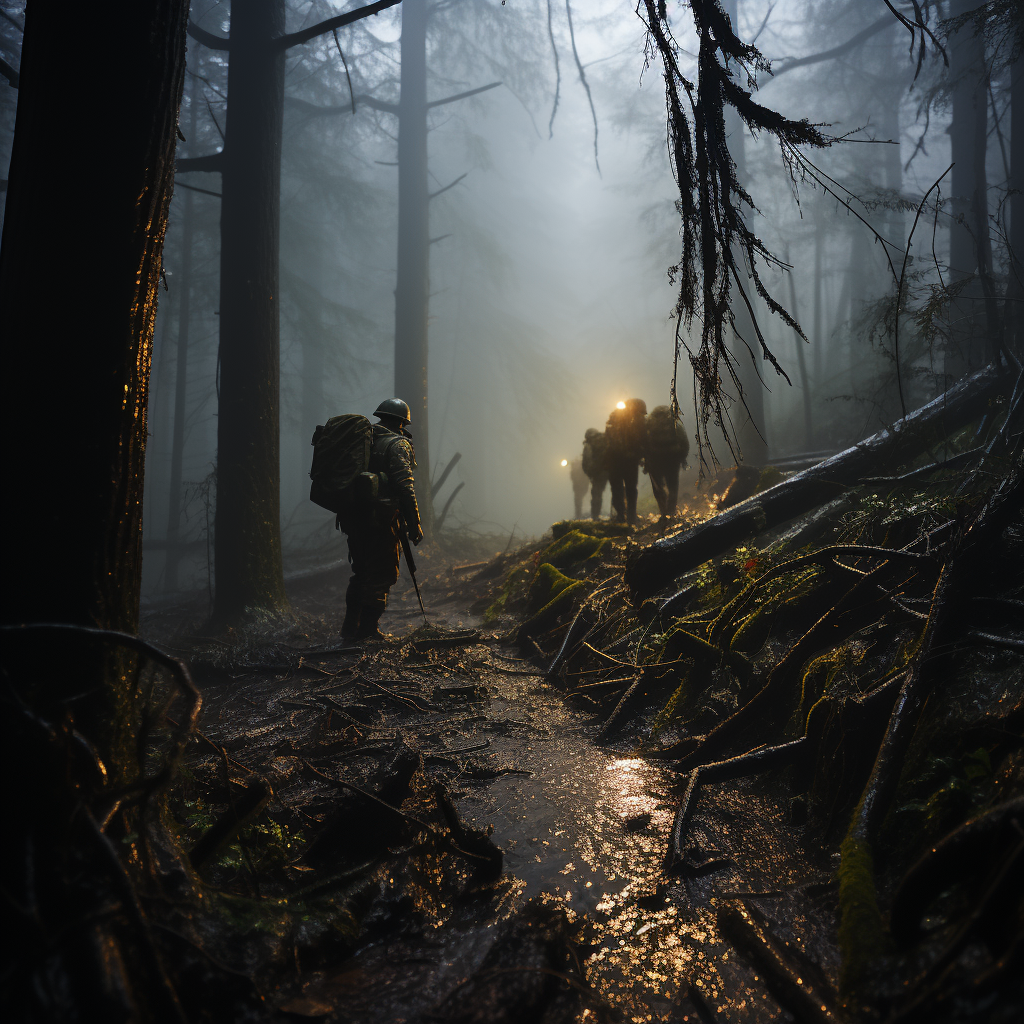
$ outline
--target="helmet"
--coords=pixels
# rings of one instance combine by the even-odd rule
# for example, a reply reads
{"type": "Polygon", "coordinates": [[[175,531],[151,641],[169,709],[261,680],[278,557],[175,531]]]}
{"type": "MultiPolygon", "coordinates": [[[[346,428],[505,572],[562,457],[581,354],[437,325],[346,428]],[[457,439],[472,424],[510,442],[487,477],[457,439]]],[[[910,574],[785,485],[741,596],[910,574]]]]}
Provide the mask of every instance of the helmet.
{"type": "Polygon", "coordinates": [[[597,428],[590,428],[586,430],[584,438],[585,441],[591,441],[602,433],[597,428]]]}
{"type": "Polygon", "coordinates": [[[402,400],[397,398],[393,398],[382,401],[375,411],[373,415],[377,417],[389,417],[402,420],[405,425],[411,422],[411,413],[408,404],[402,400]]]}
{"type": "Polygon", "coordinates": [[[632,416],[643,416],[647,414],[647,408],[644,400],[636,398],[626,399],[626,409],[632,416]]]}

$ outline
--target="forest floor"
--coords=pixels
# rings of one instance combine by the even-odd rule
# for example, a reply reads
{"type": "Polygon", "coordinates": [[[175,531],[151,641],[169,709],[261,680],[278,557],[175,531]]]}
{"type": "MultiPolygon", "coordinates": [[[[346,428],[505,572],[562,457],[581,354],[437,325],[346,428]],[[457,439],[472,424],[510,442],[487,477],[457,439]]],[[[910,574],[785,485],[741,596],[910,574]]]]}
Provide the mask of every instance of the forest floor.
{"type": "MultiPolygon", "coordinates": [[[[448,1021],[761,1021],[794,1019],[777,1001],[762,972],[719,935],[718,916],[731,905],[778,936],[824,992],[836,988],[837,855],[809,838],[780,781],[786,769],[748,780],[707,784],[691,824],[685,862],[669,878],[662,869],[683,775],[641,755],[636,737],[598,744],[604,717],[599,702],[549,682],[540,647],[512,643],[508,617],[481,617],[507,587],[508,566],[534,561],[548,540],[466,569],[438,549],[418,551],[421,589],[431,625],[425,628],[405,569],[381,625],[391,636],[356,647],[339,639],[348,566],[307,573],[288,584],[295,619],[218,637],[203,635],[201,604],[150,607],[141,634],[187,660],[204,698],[201,717],[171,801],[171,828],[187,846],[237,811],[237,823],[197,865],[198,889],[207,891],[209,914],[183,913],[165,923],[176,955],[195,950],[227,972],[239,984],[221,987],[222,1006],[184,1007],[220,1019],[316,1019],[353,1022],[448,1021]]],[[[621,574],[626,547],[655,537],[654,516],[637,535],[605,554],[602,571],[621,574]]]]}

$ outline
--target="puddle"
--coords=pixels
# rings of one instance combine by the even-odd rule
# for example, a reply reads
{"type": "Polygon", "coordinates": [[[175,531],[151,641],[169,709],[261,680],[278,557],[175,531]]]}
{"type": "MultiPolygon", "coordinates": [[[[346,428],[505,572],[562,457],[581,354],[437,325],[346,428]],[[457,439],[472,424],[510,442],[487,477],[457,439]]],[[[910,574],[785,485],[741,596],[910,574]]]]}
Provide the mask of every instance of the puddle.
{"type": "MultiPolygon", "coordinates": [[[[633,1022],[701,1019],[687,993],[694,984],[710,1004],[735,1011],[743,1021],[789,1020],[741,963],[735,970],[732,951],[717,940],[714,899],[716,891],[749,891],[768,879],[777,887],[780,868],[792,880],[791,851],[765,844],[762,829],[748,831],[759,847],[752,851],[753,877],[724,852],[722,866],[711,875],[667,884],[660,868],[676,804],[671,792],[678,776],[641,759],[593,745],[599,725],[566,705],[557,690],[533,680],[487,674],[490,700],[478,710],[483,720],[460,727],[460,742],[489,739],[488,758],[530,771],[531,775],[505,775],[481,785],[468,775],[453,782],[453,793],[465,818],[479,828],[493,827],[493,838],[505,852],[505,870],[521,881],[525,897],[548,893],[576,914],[585,914],[596,924],[596,947],[588,962],[588,976],[604,997],[633,1022]]],[[[721,808],[730,821],[717,822],[714,802],[694,823],[694,836],[704,847],[731,850],[737,837],[744,846],[744,817],[765,812],[744,799],[721,808]]]]}

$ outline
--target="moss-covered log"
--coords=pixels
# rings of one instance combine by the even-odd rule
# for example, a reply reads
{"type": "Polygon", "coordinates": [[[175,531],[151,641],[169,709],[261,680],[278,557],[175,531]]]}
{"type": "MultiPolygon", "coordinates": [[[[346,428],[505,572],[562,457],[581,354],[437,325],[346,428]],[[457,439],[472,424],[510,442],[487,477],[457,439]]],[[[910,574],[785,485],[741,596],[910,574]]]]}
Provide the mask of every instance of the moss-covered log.
{"type": "Polygon", "coordinates": [[[947,392],[898,422],[850,448],[758,494],[685,533],[656,542],[640,552],[626,570],[625,579],[635,597],[648,597],[686,572],[763,530],[778,526],[826,502],[864,477],[887,471],[909,462],[923,451],[984,413],[991,398],[1010,391],[1014,380],[1002,367],[991,365],[952,386],[947,392]]]}

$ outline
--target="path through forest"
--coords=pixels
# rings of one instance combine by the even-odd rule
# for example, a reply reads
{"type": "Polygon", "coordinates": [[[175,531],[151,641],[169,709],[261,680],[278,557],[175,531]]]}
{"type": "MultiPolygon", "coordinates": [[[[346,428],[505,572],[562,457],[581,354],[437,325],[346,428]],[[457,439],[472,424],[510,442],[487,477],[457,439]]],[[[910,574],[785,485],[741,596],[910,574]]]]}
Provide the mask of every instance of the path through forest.
{"type": "MultiPolygon", "coordinates": [[[[774,1000],[759,971],[720,939],[716,920],[725,907],[736,905],[770,920],[777,935],[834,933],[835,894],[829,864],[813,864],[801,843],[802,831],[773,801],[770,785],[710,784],[702,796],[682,877],[665,878],[661,861],[679,793],[680,776],[634,755],[628,744],[605,748],[594,743],[600,723],[577,698],[571,703],[545,679],[542,667],[471,616],[472,593],[453,584],[452,565],[437,554],[420,558],[423,595],[433,622],[455,632],[456,643],[424,641],[414,594],[404,572],[382,625],[393,637],[352,651],[337,636],[348,569],[343,565],[291,581],[297,625],[268,644],[237,645],[229,658],[198,635],[187,641],[205,702],[191,771],[200,779],[228,769],[240,786],[250,771],[272,780],[280,822],[295,819],[309,837],[329,815],[338,791],[324,780],[347,777],[369,788],[396,745],[418,756],[418,777],[445,788],[468,829],[487,832],[504,855],[502,877],[484,901],[446,898],[452,884],[424,881],[425,862],[402,881],[393,867],[383,872],[407,900],[388,923],[364,931],[354,955],[305,968],[296,949],[294,977],[276,974],[268,1001],[300,1015],[328,1020],[380,1022],[431,1019],[479,971],[502,928],[531,899],[564,912],[580,948],[586,977],[606,1002],[630,1021],[732,1020],[791,1020],[774,1000]]],[[[428,783],[414,779],[403,810],[423,818],[428,783]]],[[[812,956],[833,976],[814,980],[823,992],[835,984],[835,962],[827,947],[812,956]]],[[[174,613],[151,614],[148,631],[165,641],[174,613]]],[[[607,1011],[586,1007],[544,1020],[600,1019],[607,1011]]],[[[258,956],[246,968],[258,974],[258,956]]]]}

